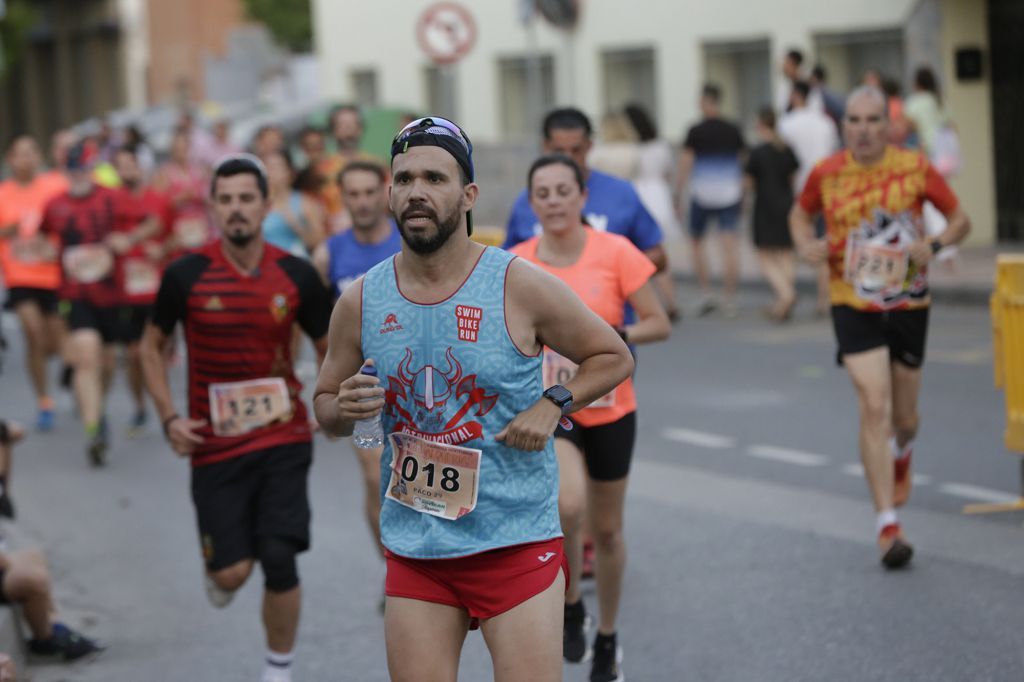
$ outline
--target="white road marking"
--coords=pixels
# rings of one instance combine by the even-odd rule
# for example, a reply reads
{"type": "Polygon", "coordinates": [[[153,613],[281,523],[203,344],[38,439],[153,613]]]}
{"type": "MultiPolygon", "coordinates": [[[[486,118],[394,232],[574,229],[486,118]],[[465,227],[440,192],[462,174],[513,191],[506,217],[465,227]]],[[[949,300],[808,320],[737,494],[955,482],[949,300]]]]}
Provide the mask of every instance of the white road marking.
{"type": "Polygon", "coordinates": [[[788,448],[766,445],[752,445],[747,450],[747,454],[753,457],[808,467],[825,465],[828,461],[827,456],[788,448]]]}
{"type": "Polygon", "coordinates": [[[680,428],[667,428],[662,431],[662,437],[668,440],[703,447],[715,449],[727,449],[735,446],[736,439],[716,434],[680,428]]]}
{"type": "Polygon", "coordinates": [[[957,483],[946,483],[939,487],[940,491],[949,495],[966,499],[977,501],[996,503],[1006,503],[1018,501],[1019,496],[1014,494],[974,485],[957,483]]]}
{"type": "MultiPolygon", "coordinates": [[[[842,469],[842,472],[847,475],[858,478],[864,478],[864,473],[863,466],[858,463],[845,465],[842,469]]],[[[925,486],[930,485],[933,481],[932,477],[928,475],[912,473],[912,483],[916,486],[925,486]]]]}

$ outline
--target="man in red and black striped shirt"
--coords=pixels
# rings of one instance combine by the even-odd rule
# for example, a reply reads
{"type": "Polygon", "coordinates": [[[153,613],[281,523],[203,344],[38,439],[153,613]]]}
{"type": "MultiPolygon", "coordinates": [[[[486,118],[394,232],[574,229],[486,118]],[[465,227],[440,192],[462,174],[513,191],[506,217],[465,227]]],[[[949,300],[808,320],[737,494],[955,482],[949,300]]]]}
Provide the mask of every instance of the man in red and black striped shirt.
{"type": "Polygon", "coordinates": [[[104,414],[105,395],[110,385],[114,368],[114,345],[117,341],[120,295],[115,273],[115,250],[120,242],[114,232],[116,200],[114,191],[93,183],[84,147],[78,144],[67,153],[68,191],[47,203],[37,237],[44,241],[42,248],[53,242],[57,245],[62,274],[60,290],[61,308],[69,329],[67,355],[73,370],[73,386],[79,412],[87,437],[87,454],[92,464],[98,466],[105,463],[107,442],[104,414]]]}
{"type": "Polygon", "coordinates": [[[260,227],[269,208],[266,174],[256,157],[241,155],[224,158],[215,170],[211,190],[214,216],[223,238],[177,260],[166,269],[142,344],[145,379],[173,450],[192,459],[192,491],[207,571],[207,593],[215,607],[225,606],[259,560],[265,576],[264,615],[269,650],[264,682],[287,682],[302,600],[294,555],[309,548],[308,472],[311,461],[311,427],[292,366],[291,341],[295,323],[313,340],[322,361],[331,309],[330,296],[311,264],[263,242],[260,227]],[[175,413],[162,349],[178,321],[183,323],[188,350],[188,417],[175,413]]]}

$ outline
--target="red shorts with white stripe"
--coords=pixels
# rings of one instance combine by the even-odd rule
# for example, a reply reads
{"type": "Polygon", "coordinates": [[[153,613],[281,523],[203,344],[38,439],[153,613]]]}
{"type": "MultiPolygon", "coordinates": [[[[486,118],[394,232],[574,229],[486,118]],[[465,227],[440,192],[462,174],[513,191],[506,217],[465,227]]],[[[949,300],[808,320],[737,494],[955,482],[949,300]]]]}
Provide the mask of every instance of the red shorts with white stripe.
{"type": "Polygon", "coordinates": [[[426,560],[406,558],[386,550],[387,570],[385,588],[386,596],[414,599],[465,609],[471,618],[471,629],[476,629],[479,620],[495,617],[515,607],[550,587],[561,569],[565,575],[568,590],[568,565],[563,549],[563,538],[502,548],[460,558],[426,560]]]}

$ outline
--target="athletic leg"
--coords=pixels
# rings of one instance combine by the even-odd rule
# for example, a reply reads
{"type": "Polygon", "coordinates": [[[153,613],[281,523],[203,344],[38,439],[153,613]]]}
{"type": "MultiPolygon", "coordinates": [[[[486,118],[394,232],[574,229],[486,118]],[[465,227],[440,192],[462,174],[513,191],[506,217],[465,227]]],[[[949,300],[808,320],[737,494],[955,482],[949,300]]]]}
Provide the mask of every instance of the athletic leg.
{"type": "Polygon", "coordinates": [[[547,589],[501,615],[482,621],[481,629],[492,657],[495,682],[518,682],[524,680],[535,682],[554,682],[562,680],[562,657],[558,643],[562,629],[562,611],[564,603],[565,585],[564,572],[558,571],[556,579],[547,589]]]}
{"type": "Polygon", "coordinates": [[[893,475],[892,458],[889,443],[892,421],[892,394],[889,352],[888,347],[880,347],[868,351],[845,354],[842,359],[857,392],[860,418],[859,442],[861,457],[876,512],[893,509],[893,475]]]}
{"type": "MultiPolygon", "coordinates": [[[[388,668],[392,682],[456,682],[460,655],[469,625],[469,617],[465,610],[446,605],[413,599],[387,596],[385,611],[385,632],[388,668]]],[[[555,619],[561,625],[556,614],[555,619]]]]}
{"type": "Polygon", "coordinates": [[[596,576],[599,607],[599,632],[608,635],[615,633],[626,560],[626,551],[623,534],[624,520],[624,504],[628,478],[612,481],[596,481],[591,479],[587,483],[588,502],[587,507],[595,542],[596,554],[596,576]]]}
{"type": "Polygon", "coordinates": [[[36,301],[30,300],[24,300],[16,306],[15,310],[21,325],[25,341],[26,361],[32,383],[40,409],[50,400],[46,370],[49,345],[46,336],[47,329],[46,318],[36,301]]]}
{"type": "Polygon", "coordinates": [[[569,567],[569,590],[565,597],[566,603],[574,604],[581,599],[581,590],[580,586],[583,560],[583,537],[585,528],[587,480],[583,454],[573,442],[565,438],[555,438],[555,449],[559,467],[559,496],[558,501],[561,524],[564,536],[564,550],[569,567]]]}
{"type": "Polygon", "coordinates": [[[383,448],[365,449],[359,448],[352,445],[361,468],[364,485],[364,514],[376,548],[383,558],[383,547],[380,540],[380,509],[381,505],[380,482],[380,459],[383,448]]]}

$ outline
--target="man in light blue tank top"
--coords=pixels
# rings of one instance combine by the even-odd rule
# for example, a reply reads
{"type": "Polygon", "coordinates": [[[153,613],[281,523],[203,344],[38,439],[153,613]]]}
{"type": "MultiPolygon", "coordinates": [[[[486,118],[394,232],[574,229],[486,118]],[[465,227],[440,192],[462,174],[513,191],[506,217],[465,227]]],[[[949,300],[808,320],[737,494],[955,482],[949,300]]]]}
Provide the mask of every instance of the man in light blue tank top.
{"type": "Polygon", "coordinates": [[[314,405],[318,421],[328,435],[350,435],[356,421],[381,417],[387,439],[381,461],[381,537],[387,556],[385,631],[391,680],[455,682],[461,645],[469,628],[480,625],[492,656],[496,680],[561,680],[561,638],[565,582],[557,501],[558,477],[551,436],[561,418],[609,392],[632,372],[632,358],[618,334],[590,311],[562,282],[512,255],[471,241],[471,212],[480,188],[473,182],[472,145],[456,124],[436,116],[411,122],[396,137],[392,147],[392,183],[388,197],[402,236],[402,253],[381,263],[344,291],[333,314],[327,355],[315,391],[314,405]],[[545,344],[580,366],[566,385],[542,389],[541,352],[545,344]],[[359,373],[363,365],[373,363],[380,378],[359,373]]]}
{"type": "MultiPolygon", "coordinates": [[[[341,171],[337,179],[343,202],[352,219],[352,228],[332,236],[314,250],[313,262],[325,284],[332,289],[335,299],[352,283],[361,277],[376,264],[392,256],[401,249],[401,239],[397,226],[387,213],[387,190],[385,169],[379,164],[365,160],[356,160],[348,163],[341,171]]],[[[380,472],[381,448],[359,448],[352,444],[361,468],[364,484],[364,511],[370,531],[383,559],[383,549],[380,543],[380,472]]]]}

